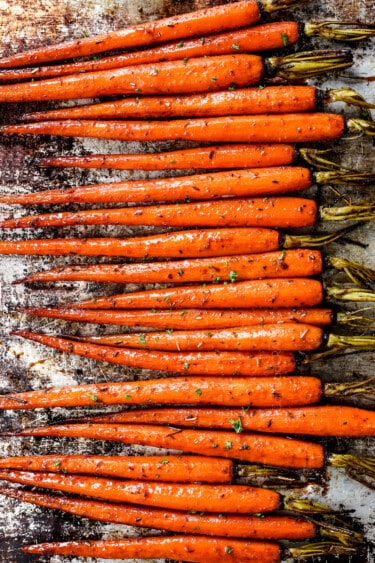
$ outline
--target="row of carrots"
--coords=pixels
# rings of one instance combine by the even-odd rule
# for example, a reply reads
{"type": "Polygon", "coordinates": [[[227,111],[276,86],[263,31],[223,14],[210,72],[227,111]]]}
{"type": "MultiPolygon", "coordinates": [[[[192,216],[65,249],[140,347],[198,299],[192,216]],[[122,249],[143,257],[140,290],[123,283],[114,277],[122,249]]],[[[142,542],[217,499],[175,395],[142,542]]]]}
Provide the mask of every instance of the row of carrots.
{"type": "Polygon", "coordinates": [[[318,35],[339,40],[359,40],[375,35],[373,26],[330,22],[300,24],[290,21],[256,25],[262,14],[293,5],[292,0],[241,1],[19,54],[0,59],[0,80],[20,83],[0,85],[1,102],[61,100],[126,94],[125,99],[24,114],[22,124],[1,126],[2,135],[48,134],[137,141],[170,140],[199,141],[210,145],[159,153],[40,158],[40,166],[157,170],[194,169],[195,175],[101,184],[0,197],[0,204],[38,205],[72,203],[137,203],[143,205],[28,215],[0,220],[0,229],[97,225],[147,225],[181,229],[161,234],[127,238],[47,239],[0,242],[0,254],[109,256],[144,260],[130,263],[71,266],[33,273],[17,283],[76,281],[151,284],[155,287],[50,307],[19,307],[17,311],[38,317],[132,327],[139,330],[102,336],[62,337],[20,330],[12,334],[71,354],[122,365],[165,372],[168,378],[80,385],[0,396],[0,410],[119,405],[137,405],[136,409],[75,418],[64,423],[1,433],[5,436],[90,438],[181,451],[180,455],[128,456],[47,455],[0,458],[0,480],[76,495],[70,496],[1,487],[1,495],[96,520],[169,531],[174,535],[30,545],[21,549],[30,554],[133,559],[164,558],[202,563],[237,562],[275,563],[287,558],[306,558],[329,554],[357,555],[365,539],[328,507],[272,489],[309,482],[325,467],[344,468],[348,475],[368,485],[375,477],[375,459],[333,452],[316,441],[307,441],[298,436],[371,437],[375,435],[375,412],[351,406],[326,404],[326,400],[373,394],[373,381],[323,384],[317,376],[295,375],[299,365],[346,350],[374,350],[373,336],[344,336],[327,330],[334,324],[372,328],[373,319],[320,306],[326,298],[345,301],[374,302],[375,271],[347,259],[325,255],[316,249],[349,234],[351,227],[325,235],[285,234],[276,229],[314,226],[318,220],[372,220],[375,213],[374,202],[330,208],[318,206],[312,198],[278,195],[306,190],[315,185],[373,183],[373,173],[360,173],[328,161],[324,150],[296,148],[293,143],[336,140],[348,132],[375,135],[370,109],[375,107],[352,89],[322,91],[309,85],[273,85],[351,66],[351,51],[316,51],[266,57],[251,54],[288,47],[304,36],[318,35]],[[328,286],[317,279],[328,266],[344,272],[357,287],[328,286]],[[361,107],[361,119],[320,111],[324,104],[338,101],[361,107]],[[286,549],[278,540],[314,540],[319,542],[286,549]],[[319,169],[295,164],[300,155],[319,169]],[[63,63],[58,61],[94,55],[94,59],[63,63]],[[112,50],[133,48],[128,52],[111,55],[112,50]],[[247,485],[261,479],[265,487],[247,485]],[[266,87],[248,87],[268,80],[266,87]]]}

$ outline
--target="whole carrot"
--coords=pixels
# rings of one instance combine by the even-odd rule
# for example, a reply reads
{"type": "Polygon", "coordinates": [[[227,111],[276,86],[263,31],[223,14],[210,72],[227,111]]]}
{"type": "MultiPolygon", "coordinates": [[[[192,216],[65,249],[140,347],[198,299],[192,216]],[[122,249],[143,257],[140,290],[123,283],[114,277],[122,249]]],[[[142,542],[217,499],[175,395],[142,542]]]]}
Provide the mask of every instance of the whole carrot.
{"type": "Polygon", "coordinates": [[[175,425],[181,427],[233,429],[238,433],[245,431],[290,434],[299,434],[319,436],[363,437],[375,435],[375,412],[348,406],[308,406],[289,408],[254,409],[228,408],[209,408],[205,407],[197,408],[180,408],[138,409],[111,414],[109,420],[105,415],[101,417],[95,417],[95,422],[113,423],[160,424],[175,425]]]}
{"type": "Polygon", "coordinates": [[[271,12],[292,5],[295,0],[263,0],[260,7],[257,1],[252,0],[223,5],[132,26],[104,34],[43,47],[5,57],[0,60],[0,68],[7,68],[90,55],[114,49],[124,49],[171,41],[204,34],[219,32],[226,29],[232,29],[253,24],[261,19],[261,10],[271,12]]]}
{"type": "Polygon", "coordinates": [[[160,262],[129,264],[98,264],[82,266],[70,266],[34,273],[17,283],[57,281],[65,280],[76,281],[87,281],[121,283],[177,283],[202,282],[238,281],[252,279],[292,277],[307,277],[321,274],[323,270],[323,259],[320,250],[295,250],[271,252],[263,254],[245,254],[237,256],[229,256],[217,258],[182,260],[171,262],[160,262]]]}
{"type": "Polygon", "coordinates": [[[292,164],[297,155],[294,145],[280,144],[273,144],[269,145],[263,144],[253,145],[244,143],[240,144],[234,144],[228,145],[215,145],[157,153],[103,154],[98,155],[47,157],[37,159],[37,165],[44,166],[90,168],[111,168],[133,170],[198,169],[243,168],[275,166],[292,164]]]}
{"type": "Polygon", "coordinates": [[[202,286],[189,286],[173,287],[120,294],[107,297],[101,297],[73,304],[75,308],[88,309],[114,309],[118,308],[131,309],[171,309],[176,308],[181,309],[200,308],[204,309],[215,308],[231,309],[236,308],[260,308],[269,307],[273,308],[288,307],[308,307],[320,304],[323,298],[323,287],[320,281],[307,278],[279,278],[281,279],[258,280],[252,280],[229,284],[221,283],[202,286]]]}
{"type": "Polygon", "coordinates": [[[318,217],[318,207],[314,200],[292,197],[270,197],[268,198],[238,199],[228,199],[204,202],[142,206],[123,208],[90,210],[33,215],[0,221],[0,228],[29,228],[97,224],[150,225],[169,227],[261,227],[294,228],[313,225],[318,217]]]}
{"type": "Polygon", "coordinates": [[[123,365],[169,372],[178,372],[183,374],[220,375],[258,376],[290,373],[295,370],[296,362],[292,353],[286,352],[260,352],[256,353],[240,352],[160,352],[102,346],[90,343],[82,343],[67,339],[41,334],[24,331],[14,331],[13,334],[47,345],[66,352],[80,355],[101,361],[123,365]]]}
{"type": "MultiPolygon", "coordinates": [[[[138,327],[149,327],[163,329],[186,329],[187,325],[191,329],[207,329],[238,327],[290,322],[300,322],[318,326],[330,326],[333,322],[345,324],[346,314],[335,313],[332,309],[315,307],[307,308],[288,308],[272,309],[268,308],[227,310],[223,309],[195,309],[165,310],[149,309],[141,310],[92,310],[67,307],[44,308],[17,307],[19,312],[40,317],[55,318],[78,322],[86,322],[100,324],[122,325],[138,327]]],[[[121,341],[122,335],[115,335],[116,342],[121,341]]],[[[350,314],[347,321],[351,319],[350,314]]]]}
{"type": "Polygon", "coordinates": [[[85,474],[103,475],[126,479],[183,483],[194,482],[228,483],[232,481],[233,473],[233,461],[213,457],[209,459],[202,456],[128,456],[46,455],[38,456],[31,456],[0,458],[0,469],[22,469],[30,471],[40,471],[56,473],[85,474]]]}
{"type": "Polygon", "coordinates": [[[262,89],[256,88],[240,88],[234,90],[175,96],[156,96],[128,97],[123,99],[95,104],[90,104],[73,107],[23,114],[22,121],[37,121],[71,119],[117,119],[168,118],[185,116],[198,117],[206,117],[232,115],[249,115],[269,113],[277,114],[319,110],[326,104],[338,101],[361,107],[373,108],[374,104],[366,102],[361,95],[352,89],[344,88],[324,91],[311,86],[287,86],[269,86],[262,89]]]}
{"type": "Polygon", "coordinates": [[[280,505],[280,494],[270,490],[243,485],[191,483],[170,483],[159,481],[122,480],[95,476],[11,470],[1,470],[0,475],[2,480],[19,483],[72,493],[105,500],[168,508],[177,510],[196,511],[246,513],[269,512],[279,509],[280,505]]]}
{"type": "Polygon", "coordinates": [[[291,516],[262,514],[262,518],[258,516],[228,513],[219,515],[214,513],[196,514],[190,512],[176,511],[151,507],[134,506],[121,503],[111,503],[80,498],[73,498],[65,496],[31,492],[20,489],[1,487],[0,493],[8,497],[38,505],[101,521],[166,530],[183,533],[194,533],[194,535],[217,535],[223,537],[230,537],[262,539],[304,539],[317,537],[319,528],[314,524],[298,516],[291,516]]]}
{"type": "MultiPolygon", "coordinates": [[[[318,378],[307,376],[240,378],[224,378],[208,376],[200,377],[185,377],[181,377],[133,382],[125,382],[71,386],[64,388],[57,388],[4,395],[0,396],[0,409],[21,410],[39,408],[70,407],[119,404],[194,404],[236,406],[255,406],[262,407],[291,406],[319,402],[325,395],[325,389],[329,395],[329,388],[324,387],[318,378]]],[[[106,420],[111,421],[111,415],[106,415],[106,420]]]]}
{"type": "Polygon", "coordinates": [[[312,186],[315,181],[320,184],[337,182],[337,177],[340,183],[345,183],[340,172],[318,172],[314,174],[306,167],[289,166],[215,172],[182,177],[126,181],[52,190],[20,195],[0,196],[0,203],[28,205],[74,203],[108,203],[131,202],[145,203],[159,201],[212,200],[223,197],[249,197],[302,191],[312,186]]]}

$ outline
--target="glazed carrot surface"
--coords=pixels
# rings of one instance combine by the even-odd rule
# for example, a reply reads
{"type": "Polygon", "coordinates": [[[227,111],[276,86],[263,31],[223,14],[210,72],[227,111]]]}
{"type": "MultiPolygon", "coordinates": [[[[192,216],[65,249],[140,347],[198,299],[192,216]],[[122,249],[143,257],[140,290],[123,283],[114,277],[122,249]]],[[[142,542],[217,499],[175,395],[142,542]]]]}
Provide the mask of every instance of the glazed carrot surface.
{"type": "Polygon", "coordinates": [[[62,76],[79,73],[105,70],[135,65],[206,56],[221,55],[243,52],[257,52],[282,48],[297,41],[299,37],[299,23],[291,21],[274,22],[243,29],[237,29],[203,37],[171,42],[160,46],[96,59],[63,64],[45,65],[38,68],[30,67],[4,70],[0,71],[0,80],[5,81],[44,78],[54,76],[62,76]]]}
{"type": "Polygon", "coordinates": [[[129,141],[183,140],[210,143],[216,142],[255,143],[301,143],[334,140],[339,138],[344,134],[345,122],[343,115],[324,113],[292,113],[279,115],[258,115],[226,116],[158,121],[110,120],[106,121],[82,120],[43,121],[41,122],[2,126],[0,130],[3,135],[17,134],[22,135],[52,135],[72,137],[87,137],[129,141]]]}
{"type": "Polygon", "coordinates": [[[0,458],[0,469],[18,469],[32,471],[38,471],[68,474],[90,474],[140,480],[184,483],[189,482],[197,482],[228,483],[232,481],[233,461],[212,457],[208,459],[202,456],[175,456],[171,455],[161,456],[91,456],[90,455],[47,455],[0,458]]]}
{"type": "Polygon", "coordinates": [[[224,90],[235,84],[238,87],[258,84],[264,76],[265,68],[262,58],[256,55],[238,54],[192,58],[187,61],[181,60],[162,62],[155,64],[133,66],[46,79],[0,86],[0,102],[21,102],[62,100],[143,93],[144,94],[172,94],[206,92],[212,90],[224,90]]]}
{"type": "Polygon", "coordinates": [[[77,342],[68,339],[24,331],[13,331],[12,334],[35,341],[67,353],[80,355],[100,361],[141,368],[195,375],[224,375],[257,376],[291,373],[295,370],[296,361],[292,352],[260,352],[252,353],[239,351],[235,352],[166,352],[120,348],[77,342]]]}
{"type": "Polygon", "coordinates": [[[133,170],[195,169],[244,168],[275,166],[292,164],[296,157],[296,152],[293,145],[283,144],[259,144],[255,145],[243,143],[244,144],[215,145],[157,153],[102,154],[98,155],[43,157],[36,162],[41,166],[92,168],[107,168],[133,170]]]}
{"type": "Polygon", "coordinates": [[[0,478],[7,481],[76,494],[117,502],[128,502],[134,504],[162,507],[179,510],[193,511],[249,513],[256,512],[270,512],[280,508],[280,495],[275,491],[243,485],[191,483],[169,483],[158,481],[117,480],[109,477],[104,478],[96,476],[60,474],[54,473],[11,470],[1,470],[0,478]]]}
{"type": "Polygon", "coordinates": [[[314,276],[322,273],[323,263],[321,252],[317,250],[298,249],[292,250],[272,252],[261,254],[247,254],[217,258],[182,260],[171,262],[157,262],[137,264],[96,264],[84,266],[68,266],[35,273],[25,278],[22,282],[73,281],[84,281],[118,283],[174,283],[236,281],[252,279],[314,276]]]}
{"type": "Polygon", "coordinates": [[[109,224],[132,225],[148,225],[166,227],[260,227],[293,228],[312,226],[317,221],[318,211],[316,201],[308,199],[293,197],[268,197],[266,198],[240,199],[229,199],[188,203],[128,207],[124,208],[89,210],[33,215],[0,221],[0,228],[36,228],[81,225],[104,225],[109,224]]]}
{"type": "Polygon", "coordinates": [[[182,535],[184,536],[136,538],[119,540],[70,542],[62,543],[48,543],[23,547],[25,553],[51,555],[56,554],[72,556],[103,557],[107,559],[117,558],[130,559],[144,559],[165,558],[182,561],[201,563],[222,563],[236,562],[240,559],[244,563],[280,563],[280,547],[276,543],[245,540],[182,535]]]}
{"type": "Polygon", "coordinates": [[[136,333],[126,334],[119,339],[117,335],[105,337],[84,338],[84,341],[119,347],[134,348],[142,348],[156,350],[184,351],[189,350],[240,350],[257,351],[261,350],[278,351],[308,351],[318,349],[324,342],[324,333],[322,328],[300,323],[286,323],[252,327],[241,327],[221,329],[201,330],[196,331],[192,330],[169,332],[136,333]]]}
{"type": "Polygon", "coordinates": [[[256,88],[237,89],[228,91],[210,92],[199,94],[189,94],[177,96],[156,96],[128,97],[123,99],[95,104],[91,104],[27,114],[22,115],[22,121],[38,121],[68,119],[108,119],[179,118],[183,116],[199,117],[209,117],[223,115],[249,115],[271,113],[290,113],[316,110],[317,106],[318,90],[311,86],[269,86],[262,89],[256,88]]]}
{"type": "Polygon", "coordinates": [[[313,178],[311,171],[305,167],[289,166],[291,167],[275,167],[227,171],[181,177],[127,181],[57,189],[21,195],[0,196],[0,203],[28,205],[75,203],[109,203],[132,202],[145,203],[157,201],[211,200],[223,197],[249,197],[302,191],[312,186],[313,178]]]}
{"type": "Polygon", "coordinates": [[[167,424],[185,427],[229,429],[233,428],[236,432],[249,431],[290,434],[302,434],[320,436],[362,437],[375,435],[375,412],[348,406],[338,406],[318,406],[286,408],[258,409],[252,409],[194,408],[170,408],[135,410],[127,411],[110,415],[110,419],[97,417],[96,422],[151,424],[167,424]]]}
{"type": "Polygon", "coordinates": [[[190,286],[172,287],[164,289],[155,289],[115,295],[108,297],[99,297],[92,300],[78,302],[74,304],[74,308],[91,309],[114,309],[118,308],[131,309],[167,309],[176,308],[180,309],[201,308],[205,309],[214,308],[230,309],[235,308],[253,308],[308,307],[320,304],[323,298],[323,287],[320,281],[308,278],[279,279],[259,280],[251,280],[228,284],[222,283],[199,286],[190,286]]]}
{"type": "Polygon", "coordinates": [[[55,255],[66,254],[70,255],[107,256],[124,256],[128,258],[146,258],[161,257],[168,258],[199,257],[233,255],[271,251],[280,248],[283,242],[283,235],[274,229],[260,228],[221,228],[217,229],[206,229],[179,231],[146,236],[123,238],[96,238],[50,239],[15,241],[0,241],[0,254],[22,254],[55,255]]]}
{"type": "Polygon", "coordinates": [[[101,521],[153,528],[197,535],[217,535],[223,537],[237,537],[261,539],[304,539],[316,537],[317,531],[314,524],[299,517],[264,514],[260,517],[249,514],[244,515],[229,513],[223,514],[207,513],[203,515],[157,508],[108,502],[31,492],[20,489],[3,488],[0,488],[0,494],[38,505],[101,521]]]}
{"type": "Polygon", "coordinates": [[[0,59],[0,68],[10,68],[14,66],[20,66],[89,55],[115,49],[123,49],[165,42],[197,35],[219,32],[226,29],[232,29],[256,23],[261,17],[258,3],[254,0],[250,0],[228,5],[223,5],[136,25],[104,34],[51,45],[19,53],[0,59]]]}
{"type": "MultiPolygon", "coordinates": [[[[330,326],[334,320],[334,313],[332,309],[315,307],[307,308],[253,309],[242,309],[232,310],[214,309],[158,310],[154,309],[150,310],[95,310],[67,308],[27,308],[23,307],[16,309],[20,312],[40,317],[57,318],[78,322],[86,322],[100,324],[107,324],[170,329],[210,329],[260,325],[290,322],[299,322],[319,326],[330,326]]],[[[116,341],[121,341],[122,334],[115,335],[116,341]]]]}
{"type": "MultiPolygon", "coordinates": [[[[193,404],[235,406],[279,407],[306,404],[318,402],[324,395],[322,384],[318,378],[309,376],[289,376],[246,378],[235,377],[225,378],[208,376],[202,377],[181,377],[132,382],[102,383],[31,391],[0,396],[0,409],[20,410],[39,408],[71,407],[120,404],[193,404]]],[[[110,422],[113,415],[105,415],[104,419],[110,422]]],[[[89,420],[96,421],[91,416],[89,420]]],[[[98,420],[102,420],[102,414],[98,420]]]]}
{"type": "Polygon", "coordinates": [[[77,424],[57,425],[38,428],[30,428],[17,432],[17,436],[28,436],[75,437],[117,441],[125,443],[177,449],[186,452],[209,456],[214,455],[220,457],[231,458],[254,463],[268,464],[280,467],[315,469],[322,468],[325,462],[324,449],[320,444],[305,442],[305,441],[264,434],[251,434],[247,432],[237,433],[233,431],[219,430],[203,430],[171,428],[158,425],[120,424],[95,424],[77,424]]]}

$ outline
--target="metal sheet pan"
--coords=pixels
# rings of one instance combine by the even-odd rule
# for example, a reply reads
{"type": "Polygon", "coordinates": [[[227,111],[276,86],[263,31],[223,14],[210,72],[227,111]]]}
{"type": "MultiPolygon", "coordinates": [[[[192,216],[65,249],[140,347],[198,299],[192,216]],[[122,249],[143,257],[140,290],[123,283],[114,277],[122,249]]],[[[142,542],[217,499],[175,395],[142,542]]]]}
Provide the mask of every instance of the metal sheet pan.
{"type": "MultiPolygon", "coordinates": [[[[102,288],[94,284],[62,284],[54,288],[32,289],[19,285],[11,285],[13,281],[39,269],[71,263],[72,259],[64,257],[0,257],[0,393],[77,383],[154,377],[152,372],[135,370],[62,355],[38,345],[19,340],[9,334],[13,328],[27,327],[59,333],[86,334],[94,331],[103,332],[104,327],[25,318],[13,310],[18,304],[51,304],[104,293],[102,288]]],[[[0,56],[45,44],[119,28],[126,25],[220,3],[215,0],[189,0],[174,2],[170,0],[88,0],[84,3],[74,0],[5,0],[0,2],[0,56]]],[[[48,187],[71,186],[87,183],[128,178],[151,177],[156,174],[139,172],[59,170],[40,169],[32,162],[36,156],[68,153],[141,151],[141,144],[77,139],[43,138],[0,138],[0,190],[21,193],[48,187]]],[[[0,562],[11,563],[42,562],[46,559],[22,555],[18,549],[23,543],[74,538],[113,538],[128,534],[151,534],[153,531],[98,523],[61,514],[0,497],[0,562]]],[[[309,486],[302,493],[340,509],[352,509],[369,542],[362,554],[353,558],[353,563],[374,563],[374,558],[371,544],[374,540],[374,493],[346,477],[339,470],[329,470],[323,484],[309,486]]],[[[124,454],[145,452],[146,448],[87,441],[14,439],[0,439],[0,456],[58,452],[124,454]]],[[[283,13],[282,18],[295,17],[305,21],[313,19],[349,19],[367,22],[374,20],[374,0],[316,0],[305,7],[283,13]]],[[[373,376],[374,355],[369,353],[316,362],[308,369],[328,382],[373,376]]],[[[344,76],[334,75],[313,82],[323,87],[336,87],[340,85],[355,87],[371,99],[375,98],[374,83],[356,81],[348,75],[375,75],[375,59],[374,42],[369,41],[365,46],[354,45],[356,65],[344,76]]],[[[368,246],[334,244],[328,252],[350,257],[375,266],[374,227],[369,224],[358,228],[351,238],[368,246]]],[[[338,157],[360,169],[375,169],[374,148],[370,140],[360,139],[355,141],[336,143],[338,157]]],[[[56,421],[70,414],[64,408],[53,412],[48,411],[5,413],[0,416],[1,430],[56,421]]],[[[154,231],[149,228],[75,228],[68,230],[34,231],[31,236],[106,235],[112,233],[122,236],[154,231]]],[[[342,452],[375,453],[373,441],[364,439],[352,441],[333,439],[324,441],[329,449],[342,452]]],[[[13,122],[24,108],[14,105],[0,105],[1,123],[13,122]]],[[[370,198],[373,187],[339,190],[355,200],[370,198]]],[[[320,201],[330,203],[340,202],[340,196],[328,188],[320,190],[320,201]]],[[[150,151],[176,147],[176,143],[154,143],[147,146],[150,151]]],[[[329,41],[315,40],[299,46],[307,48],[329,46],[329,41]]],[[[31,234],[19,232],[11,233],[2,233],[3,238],[25,238],[31,234]]],[[[113,285],[104,288],[108,294],[120,288],[113,285]]],[[[61,563],[68,559],[53,557],[51,561],[61,563]]],[[[88,259],[75,257],[74,263],[83,263],[88,259]]],[[[0,212],[7,215],[11,208],[3,207],[0,212]]],[[[40,107],[40,104],[29,104],[28,109],[40,107]]]]}

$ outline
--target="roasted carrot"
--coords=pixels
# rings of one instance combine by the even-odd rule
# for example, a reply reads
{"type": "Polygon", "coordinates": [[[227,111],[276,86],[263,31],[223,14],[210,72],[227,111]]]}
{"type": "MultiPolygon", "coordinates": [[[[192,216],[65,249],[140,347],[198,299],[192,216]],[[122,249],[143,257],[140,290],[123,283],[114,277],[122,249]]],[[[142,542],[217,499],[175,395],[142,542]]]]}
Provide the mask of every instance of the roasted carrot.
{"type": "Polygon", "coordinates": [[[35,273],[22,280],[22,283],[33,282],[40,282],[68,280],[73,281],[87,281],[121,283],[175,283],[206,282],[235,281],[266,278],[297,277],[307,277],[321,274],[323,270],[323,259],[320,250],[293,250],[272,252],[261,254],[246,254],[216,258],[181,260],[173,262],[160,262],[128,264],[98,264],[82,266],[68,266],[35,273]]]}
{"type": "Polygon", "coordinates": [[[292,540],[313,538],[317,536],[319,527],[299,516],[262,514],[262,518],[258,516],[228,513],[219,515],[214,513],[196,514],[190,512],[174,511],[158,508],[137,506],[78,498],[31,492],[20,489],[1,487],[0,494],[26,502],[105,522],[109,522],[160,529],[183,533],[193,533],[197,535],[218,535],[222,537],[238,537],[260,539],[288,539],[292,540]]]}
{"type": "MultiPolygon", "coordinates": [[[[39,408],[70,407],[119,404],[193,404],[235,406],[278,407],[285,406],[293,406],[318,402],[326,395],[326,389],[318,378],[307,376],[241,378],[199,377],[181,377],[140,381],[83,385],[4,395],[0,396],[0,409],[21,410],[39,408]]],[[[108,420],[111,421],[110,414],[108,420]]]]}
{"type": "Polygon", "coordinates": [[[225,430],[203,430],[171,428],[158,425],[122,424],[97,424],[77,423],[75,424],[57,425],[25,429],[13,434],[19,436],[46,436],[57,437],[61,436],[108,440],[167,448],[171,448],[201,455],[231,458],[252,463],[259,463],[281,467],[315,469],[323,468],[325,461],[324,447],[319,444],[306,442],[299,440],[264,434],[237,433],[225,430]]]}
{"type": "Polygon", "coordinates": [[[37,164],[41,166],[92,168],[111,168],[132,170],[198,169],[243,168],[276,166],[292,164],[297,155],[295,148],[291,145],[284,144],[256,145],[242,143],[244,144],[215,145],[157,153],[103,154],[97,155],[75,156],[45,157],[36,160],[37,164]]]}
{"type": "Polygon", "coordinates": [[[124,49],[171,41],[204,34],[219,32],[223,30],[251,25],[259,21],[261,17],[261,10],[271,12],[293,4],[294,0],[262,0],[260,9],[258,2],[251,0],[196,11],[137,25],[100,35],[47,46],[1,58],[0,63],[0,68],[8,68],[45,62],[85,56],[115,49],[124,49]]]}
{"type": "Polygon", "coordinates": [[[101,417],[95,417],[95,422],[113,423],[160,424],[174,425],[180,427],[233,429],[238,433],[245,431],[290,434],[302,434],[320,436],[362,437],[375,435],[375,412],[348,406],[340,406],[318,406],[286,408],[259,409],[223,408],[209,408],[205,407],[197,408],[181,408],[137,409],[111,414],[109,420],[105,415],[101,417]]]}
{"type": "MultiPolygon", "coordinates": [[[[64,212],[26,216],[13,219],[7,219],[0,221],[0,228],[29,228],[97,224],[150,225],[158,226],[191,227],[261,227],[294,228],[312,226],[318,218],[318,206],[314,200],[294,197],[269,197],[265,198],[218,200],[214,201],[144,206],[108,209],[88,210],[73,212],[64,212]]],[[[334,211],[341,208],[333,208],[334,211]]]]}
{"type": "Polygon", "coordinates": [[[120,119],[167,118],[187,116],[196,117],[205,117],[248,114],[252,115],[268,113],[288,113],[319,110],[326,104],[338,101],[361,107],[373,108],[374,104],[369,103],[359,94],[354,90],[345,88],[323,91],[311,86],[285,86],[269,86],[262,89],[256,88],[251,88],[175,96],[156,96],[128,97],[123,99],[95,104],[90,104],[24,114],[22,121],[37,121],[71,119],[120,119]]]}
{"type": "Polygon", "coordinates": [[[280,563],[281,547],[275,543],[257,541],[188,535],[178,536],[153,537],[95,541],[72,541],[64,543],[47,543],[23,547],[22,551],[32,554],[52,555],[56,554],[72,556],[90,556],[108,559],[152,559],[159,558],[171,559],[185,562],[226,563],[239,561],[239,556],[242,563],[280,563]]]}
{"type": "Polygon", "coordinates": [[[292,353],[286,352],[260,352],[256,353],[240,352],[187,352],[183,353],[159,352],[102,346],[90,343],[76,342],[72,340],[24,331],[13,332],[13,334],[36,341],[66,352],[80,355],[101,361],[135,367],[194,375],[198,374],[205,375],[233,375],[254,376],[271,375],[294,372],[297,363],[292,353]]]}
{"type": "MultiPolygon", "coordinates": [[[[167,311],[154,309],[150,310],[93,310],[69,308],[38,308],[18,307],[17,311],[30,315],[42,317],[63,319],[69,321],[132,326],[139,327],[149,327],[163,329],[202,329],[212,329],[259,325],[290,322],[300,322],[318,326],[330,326],[334,321],[339,324],[344,321],[340,313],[336,314],[331,308],[312,308],[250,309],[227,310],[223,309],[196,309],[174,310],[167,311]]],[[[117,335],[120,339],[122,335],[117,335]]]]}
{"type": "MultiPolygon", "coordinates": [[[[0,203],[28,205],[74,203],[108,203],[131,202],[146,203],[156,201],[212,200],[223,197],[249,197],[302,191],[312,186],[315,181],[320,184],[328,182],[334,184],[337,173],[317,172],[313,174],[309,168],[296,166],[283,167],[277,167],[224,171],[187,176],[157,179],[136,180],[57,189],[21,195],[0,196],[0,203]]],[[[340,183],[344,183],[341,179],[342,174],[339,172],[340,183]]]]}
{"type": "Polygon", "coordinates": [[[6,135],[16,134],[21,135],[54,135],[72,137],[87,137],[128,141],[148,141],[175,140],[196,141],[208,143],[218,142],[251,143],[301,143],[334,140],[339,139],[345,132],[345,119],[341,114],[317,113],[296,113],[276,115],[256,115],[226,116],[157,121],[113,120],[104,121],[84,120],[73,120],[51,121],[2,126],[0,130],[1,134],[6,135]]]}
{"type": "Polygon", "coordinates": [[[307,278],[252,280],[229,284],[224,283],[201,286],[184,286],[125,293],[107,297],[100,297],[86,301],[82,301],[74,304],[74,308],[91,309],[114,309],[118,308],[131,309],[145,309],[149,308],[166,309],[176,308],[180,309],[201,308],[205,309],[214,308],[256,308],[305,307],[314,306],[320,304],[323,298],[323,287],[320,281],[307,278]]]}
{"type": "Polygon", "coordinates": [[[11,470],[1,470],[0,477],[3,480],[82,495],[99,499],[168,508],[177,510],[196,511],[246,513],[271,512],[280,508],[280,495],[276,492],[270,490],[243,485],[191,483],[170,483],[159,481],[122,480],[95,476],[11,470]]]}
{"type": "Polygon", "coordinates": [[[176,482],[182,483],[195,482],[227,483],[231,482],[233,475],[233,462],[215,457],[208,459],[202,456],[113,456],[61,455],[40,455],[38,456],[31,456],[0,458],[0,469],[24,469],[30,471],[37,471],[78,474],[87,474],[102,475],[137,480],[176,482]]]}

